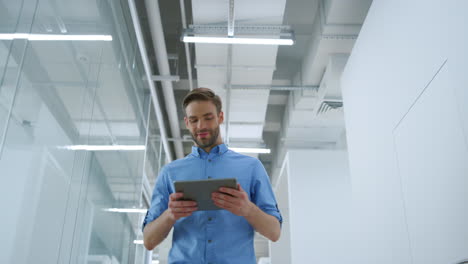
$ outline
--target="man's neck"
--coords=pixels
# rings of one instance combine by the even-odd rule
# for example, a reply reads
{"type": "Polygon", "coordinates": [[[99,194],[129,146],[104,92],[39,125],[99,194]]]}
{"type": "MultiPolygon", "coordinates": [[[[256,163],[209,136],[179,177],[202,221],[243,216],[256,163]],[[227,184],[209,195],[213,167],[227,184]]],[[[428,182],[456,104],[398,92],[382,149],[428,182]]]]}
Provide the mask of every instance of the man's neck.
{"type": "MultiPolygon", "coordinates": [[[[210,153],[211,150],[217,146],[221,144],[223,144],[223,142],[221,138],[218,138],[218,139],[215,144],[212,145],[208,147],[204,148],[202,148],[206,153],[210,153]]],[[[199,147],[198,145],[195,146],[199,147]]]]}

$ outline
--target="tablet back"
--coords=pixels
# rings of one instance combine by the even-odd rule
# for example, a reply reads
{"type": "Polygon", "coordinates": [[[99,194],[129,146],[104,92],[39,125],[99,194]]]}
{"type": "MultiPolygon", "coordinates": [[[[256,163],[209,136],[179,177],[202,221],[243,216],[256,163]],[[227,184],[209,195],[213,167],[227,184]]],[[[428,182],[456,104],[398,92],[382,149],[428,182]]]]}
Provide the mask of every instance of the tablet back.
{"type": "Polygon", "coordinates": [[[211,198],[211,193],[219,191],[219,187],[225,187],[230,188],[237,189],[237,180],[234,178],[225,178],[223,179],[210,179],[202,180],[180,181],[174,181],[174,185],[176,192],[184,192],[184,197],[180,200],[193,200],[197,202],[199,211],[210,210],[221,210],[222,208],[217,207],[213,202],[211,198]]]}

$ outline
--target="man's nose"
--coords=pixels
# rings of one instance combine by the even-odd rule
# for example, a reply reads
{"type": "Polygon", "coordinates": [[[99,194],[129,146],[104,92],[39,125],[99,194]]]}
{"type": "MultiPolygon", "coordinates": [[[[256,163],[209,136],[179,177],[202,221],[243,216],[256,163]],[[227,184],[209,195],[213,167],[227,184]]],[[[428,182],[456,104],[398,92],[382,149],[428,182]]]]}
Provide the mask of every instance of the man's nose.
{"type": "Polygon", "coordinates": [[[206,122],[202,121],[204,120],[199,120],[197,124],[197,128],[200,129],[202,129],[206,127],[206,122]]]}

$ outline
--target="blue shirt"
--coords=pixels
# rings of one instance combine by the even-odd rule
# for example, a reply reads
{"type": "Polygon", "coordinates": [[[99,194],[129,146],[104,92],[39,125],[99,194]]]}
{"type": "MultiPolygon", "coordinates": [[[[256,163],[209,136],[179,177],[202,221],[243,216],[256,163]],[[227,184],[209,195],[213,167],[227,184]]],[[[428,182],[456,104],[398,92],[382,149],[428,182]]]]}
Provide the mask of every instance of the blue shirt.
{"type": "MultiPolygon", "coordinates": [[[[222,144],[215,147],[208,153],[197,147],[192,147],[192,153],[184,158],[173,162],[163,167],[158,178],[153,192],[151,206],[146,215],[143,226],[159,217],[168,207],[168,197],[174,190],[173,181],[180,180],[189,180],[215,178],[236,178],[253,203],[266,213],[275,216],[282,224],[282,218],[275,199],[268,176],[261,162],[257,159],[237,153],[227,149],[226,145],[222,144]]],[[[215,210],[213,211],[196,211],[190,216],[177,220],[174,226],[173,243],[169,255],[169,263],[210,263],[214,264],[231,263],[256,264],[253,240],[255,231],[245,218],[233,214],[226,210],[215,210]]]]}

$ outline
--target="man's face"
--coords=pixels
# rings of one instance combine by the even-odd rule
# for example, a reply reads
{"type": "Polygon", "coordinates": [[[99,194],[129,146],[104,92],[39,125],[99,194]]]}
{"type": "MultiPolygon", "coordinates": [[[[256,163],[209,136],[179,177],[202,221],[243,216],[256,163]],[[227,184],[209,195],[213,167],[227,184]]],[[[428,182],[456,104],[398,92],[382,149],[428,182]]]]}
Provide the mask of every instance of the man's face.
{"type": "Polygon", "coordinates": [[[191,134],[192,138],[195,142],[197,146],[201,148],[205,148],[210,147],[216,144],[219,136],[220,130],[219,125],[224,121],[223,112],[217,113],[216,106],[212,102],[208,101],[193,101],[185,108],[186,114],[184,118],[185,123],[191,134]]]}

